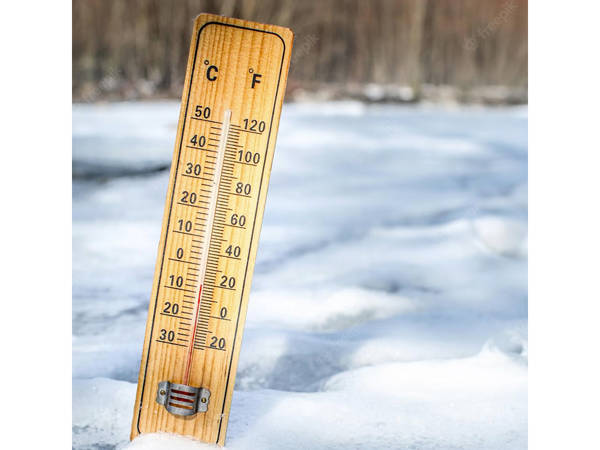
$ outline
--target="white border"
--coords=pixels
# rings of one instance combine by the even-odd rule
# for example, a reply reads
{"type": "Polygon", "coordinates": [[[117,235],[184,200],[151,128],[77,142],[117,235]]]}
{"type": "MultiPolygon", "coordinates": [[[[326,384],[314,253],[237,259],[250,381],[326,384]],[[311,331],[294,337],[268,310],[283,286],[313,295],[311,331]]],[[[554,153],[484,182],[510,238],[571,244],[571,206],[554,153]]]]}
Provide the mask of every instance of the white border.
{"type": "Polygon", "coordinates": [[[530,80],[530,229],[530,381],[529,385],[530,447],[534,449],[583,449],[600,448],[600,335],[600,264],[599,260],[600,208],[600,143],[599,86],[600,82],[598,4],[593,2],[554,2],[534,1],[530,9],[530,80]]]}
{"type": "Polygon", "coordinates": [[[2,421],[4,430],[0,437],[0,448],[71,448],[71,2],[19,1],[3,3],[0,30],[0,53],[2,57],[0,106],[2,110],[2,207],[2,245],[1,344],[2,421]]]}

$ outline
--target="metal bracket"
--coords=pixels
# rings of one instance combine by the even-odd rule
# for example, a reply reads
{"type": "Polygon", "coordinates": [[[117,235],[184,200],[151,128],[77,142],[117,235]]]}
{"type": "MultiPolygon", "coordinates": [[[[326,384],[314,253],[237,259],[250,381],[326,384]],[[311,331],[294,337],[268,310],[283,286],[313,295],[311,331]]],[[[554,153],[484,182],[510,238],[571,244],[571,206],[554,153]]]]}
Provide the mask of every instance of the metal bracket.
{"type": "Polygon", "coordinates": [[[158,383],[158,388],[156,398],[156,402],[165,406],[168,412],[176,415],[185,416],[190,416],[200,412],[207,412],[210,395],[209,389],[195,387],[174,383],[167,381],[162,381],[158,383]]]}

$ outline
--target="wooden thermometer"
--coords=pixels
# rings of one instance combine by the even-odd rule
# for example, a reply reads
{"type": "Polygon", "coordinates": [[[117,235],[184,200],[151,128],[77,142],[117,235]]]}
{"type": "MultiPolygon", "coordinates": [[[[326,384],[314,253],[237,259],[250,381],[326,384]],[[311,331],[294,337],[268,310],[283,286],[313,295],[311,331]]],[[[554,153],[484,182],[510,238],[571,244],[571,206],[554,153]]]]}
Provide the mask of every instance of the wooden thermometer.
{"type": "Polygon", "coordinates": [[[195,21],[186,75],[177,135],[169,182],[138,383],[131,437],[142,433],[169,432],[190,436],[206,442],[224,444],[253,271],[290,59],[293,35],[290,29],[202,13],[195,21]]]}

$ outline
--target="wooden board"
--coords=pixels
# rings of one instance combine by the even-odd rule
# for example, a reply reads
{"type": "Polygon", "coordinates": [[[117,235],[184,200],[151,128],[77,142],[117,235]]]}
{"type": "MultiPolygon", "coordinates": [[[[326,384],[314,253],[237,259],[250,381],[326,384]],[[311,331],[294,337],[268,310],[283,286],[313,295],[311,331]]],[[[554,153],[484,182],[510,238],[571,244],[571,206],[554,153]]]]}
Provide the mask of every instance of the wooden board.
{"type": "Polygon", "coordinates": [[[195,21],[188,63],[176,142],[171,169],[140,370],[131,435],[132,440],[137,434],[163,431],[187,435],[206,442],[224,444],[252,278],[280,115],[285,90],[293,37],[290,29],[202,13],[195,21]],[[206,411],[187,416],[173,414],[157,401],[158,383],[164,381],[208,389],[210,394],[206,411]]]}

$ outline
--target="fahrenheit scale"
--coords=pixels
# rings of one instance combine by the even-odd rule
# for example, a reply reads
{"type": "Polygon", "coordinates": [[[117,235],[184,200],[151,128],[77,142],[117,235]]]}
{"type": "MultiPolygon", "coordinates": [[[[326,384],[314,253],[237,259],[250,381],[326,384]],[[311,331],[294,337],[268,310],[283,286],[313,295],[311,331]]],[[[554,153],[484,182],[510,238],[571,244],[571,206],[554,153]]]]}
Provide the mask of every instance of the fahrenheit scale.
{"type": "Polygon", "coordinates": [[[206,442],[224,444],[249,294],[290,58],[293,36],[290,29],[202,13],[195,21],[187,69],[177,136],[170,176],[141,364],[131,435],[163,431],[187,435],[206,442]]]}

